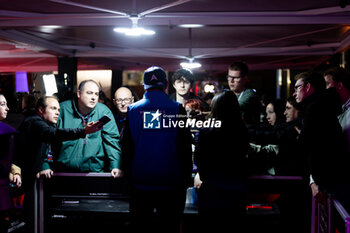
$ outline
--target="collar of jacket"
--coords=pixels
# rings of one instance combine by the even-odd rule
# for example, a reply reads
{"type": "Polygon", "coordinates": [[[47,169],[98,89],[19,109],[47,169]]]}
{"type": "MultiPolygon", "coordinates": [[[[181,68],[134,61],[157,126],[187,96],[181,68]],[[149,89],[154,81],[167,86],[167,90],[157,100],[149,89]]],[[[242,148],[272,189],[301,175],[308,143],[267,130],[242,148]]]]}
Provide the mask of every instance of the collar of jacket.
{"type": "Polygon", "coordinates": [[[126,117],[123,117],[118,114],[114,115],[116,116],[116,120],[121,123],[122,122],[126,121],[126,117]]]}
{"type": "Polygon", "coordinates": [[[148,99],[156,96],[161,96],[166,95],[168,97],[165,93],[165,92],[160,90],[154,89],[149,89],[151,90],[147,90],[144,94],[144,98],[148,99]]]}
{"type": "Polygon", "coordinates": [[[343,104],[342,108],[343,112],[344,112],[348,109],[350,108],[350,98],[349,98],[346,103],[343,104]]]}
{"type": "Polygon", "coordinates": [[[317,99],[318,95],[319,94],[314,93],[304,99],[301,103],[300,106],[301,106],[301,110],[304,111],[307,107],[309,105],[315,101],[317,99]]]}
{"type": "MultiPolygon", "coordinates": [[[[78,102],[78,98],[76,97],[72,99],[72,107],[74,116],[78,118],[81,118],[81,115],[79,111],[78,110],[77,104],[78,102]]],[[[88,114],[90,117],[94,115],[96,106],[95,106],[95,108],[88,114]]],[[[95,104],[97,105],[99,103],[95,104]]],[[[82,116],[85,117],[87,116],[82,116]]]]}

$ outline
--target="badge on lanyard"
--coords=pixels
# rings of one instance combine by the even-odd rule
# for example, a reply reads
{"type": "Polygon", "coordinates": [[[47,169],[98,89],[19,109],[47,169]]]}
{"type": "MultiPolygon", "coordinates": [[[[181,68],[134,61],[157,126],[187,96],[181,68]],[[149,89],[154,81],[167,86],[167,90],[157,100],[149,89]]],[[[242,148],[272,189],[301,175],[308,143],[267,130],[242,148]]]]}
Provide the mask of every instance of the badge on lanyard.
{"type": "Polygon", "coordinates": [[[48,162],[51,163],[53,162],[53,153],[51,149],[51,145],[49,145],[49,147],[47,157],[48,162]]]}

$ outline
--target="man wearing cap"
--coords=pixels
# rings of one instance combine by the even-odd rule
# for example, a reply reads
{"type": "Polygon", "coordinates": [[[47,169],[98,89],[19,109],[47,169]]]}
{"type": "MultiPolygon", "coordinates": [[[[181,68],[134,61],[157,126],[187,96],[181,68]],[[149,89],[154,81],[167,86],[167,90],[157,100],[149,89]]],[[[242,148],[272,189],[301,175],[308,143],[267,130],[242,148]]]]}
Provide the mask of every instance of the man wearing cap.
{"type": "Polygon", "coordinates": [[[132,229],[136,232],[145,232],[159,230],[159,232],[179,232],[180,228],[181,219],[185,204],[186,190],[191,181],[192,164],[191,141],[190,129],[172,124],[164,124],[164,122],[171,122],[185,121],[186,112],[180,103],[170,100],[164,92],[167,84],[166,74],[162,68],[158,67],[150,67],[145,72],[143,77],[145,93],[144,98],[128,107],[127,120],[124,135],[122,141],[122,156],[124,165],[123,169],[131,184],[130,209],[132,220],[132,229]],[[155,229],[150,229],[154,209],[156,209],[159,223],[155,229]]]}

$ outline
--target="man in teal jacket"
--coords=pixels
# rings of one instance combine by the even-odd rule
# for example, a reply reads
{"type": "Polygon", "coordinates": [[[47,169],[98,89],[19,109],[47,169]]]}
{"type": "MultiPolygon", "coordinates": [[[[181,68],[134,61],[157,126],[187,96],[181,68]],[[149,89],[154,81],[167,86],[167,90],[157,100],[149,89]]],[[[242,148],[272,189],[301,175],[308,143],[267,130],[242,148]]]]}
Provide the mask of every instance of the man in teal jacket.
{"type": "MultiPolygon", "coordinates": [[[[108,107],[98,102],[99,90],[99,86],[94,80],[87,80],[80,83],[77,95],[77,99],[69,100],[61,103],[60,116],[57,123],[57,128],[73,128],[85,126],[88,122],[97,121],[102,117],[106,115],[112,120],[104,125],[101,131],[88,135],[84,138],[70,141],[62,142],[57,159],[57,170],[61,171],[76,172],[104,172],[105,168],[110,170],[113,177],[119,177],[123,175],[120,169],[120,155],[121,151],[119,145],[119,133],[112,113],[108,107]],[[108,161],[108,167],[104,164],[108,161]]],[[[43,168],[48,165],[46,162],[43,168]]]]}

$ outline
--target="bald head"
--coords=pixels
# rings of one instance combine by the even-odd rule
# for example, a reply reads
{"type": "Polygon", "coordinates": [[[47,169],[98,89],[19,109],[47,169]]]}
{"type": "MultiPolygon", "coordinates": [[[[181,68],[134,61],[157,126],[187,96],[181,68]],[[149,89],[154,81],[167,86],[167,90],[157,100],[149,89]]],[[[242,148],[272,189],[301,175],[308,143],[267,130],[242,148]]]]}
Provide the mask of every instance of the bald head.
{"type": "Polygon", "coordinates": [[[124,87],[121,87],[115,91],[113,102],[117,109],[119,114],[125,114],[127,111],[127,107],[134,102],[134,97],[133,97],[131,92],[128,88],[124,87]]]}

